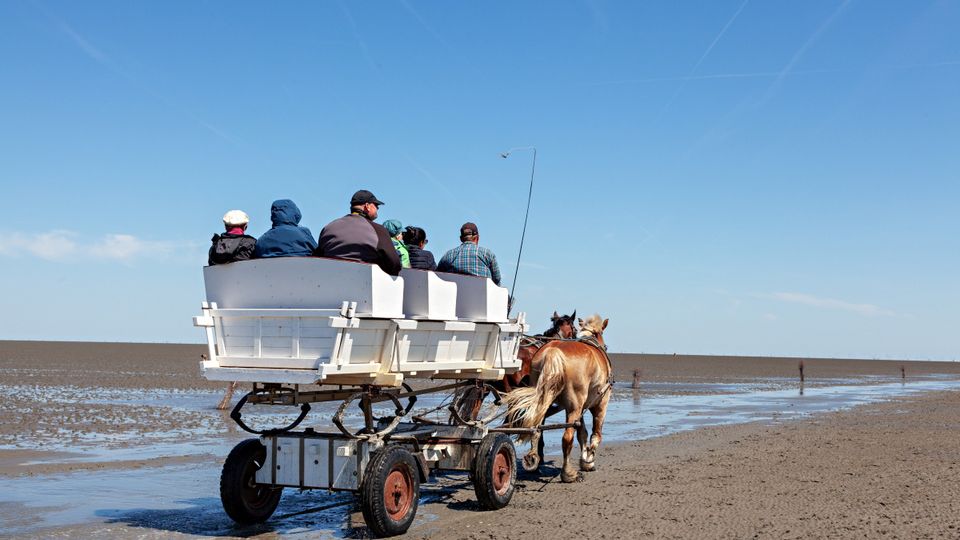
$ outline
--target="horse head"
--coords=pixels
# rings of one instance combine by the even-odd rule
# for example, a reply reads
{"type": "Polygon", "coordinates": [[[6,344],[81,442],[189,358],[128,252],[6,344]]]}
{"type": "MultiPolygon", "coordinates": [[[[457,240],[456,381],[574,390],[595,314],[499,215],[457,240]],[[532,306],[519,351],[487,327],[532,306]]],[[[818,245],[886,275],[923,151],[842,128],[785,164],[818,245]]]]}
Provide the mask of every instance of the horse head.
{"type": "Polygon", "coordinates": [[[573,322],[576,320],[576,309],[572,315],[560,315],[555,311],[551,319],[552,325],[551,329],[544,333],[545,336],[565,338],[564,339],[573,337],[576,333],[576,329],[573,322]]]}
{"type": "Polygon", "coordinates": [[[603,337],[603,333],[608,324],[609,319],[602,319],[599,314],[595,314],[588,317],[586,321],[579,319],[578,322],[581,329],[577,336],[579,338],[594,337],[601,346],[605,347],[605,343],[603,337]]]}

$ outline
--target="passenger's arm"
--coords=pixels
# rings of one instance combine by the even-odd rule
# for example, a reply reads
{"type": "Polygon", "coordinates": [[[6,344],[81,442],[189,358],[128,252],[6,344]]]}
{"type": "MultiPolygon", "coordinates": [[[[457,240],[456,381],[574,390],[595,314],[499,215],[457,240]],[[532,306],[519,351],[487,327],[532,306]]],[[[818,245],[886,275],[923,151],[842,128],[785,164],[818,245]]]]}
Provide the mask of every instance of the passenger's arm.
{"type": "Polygon", "coordinates": [[[320,235],[317,240],[317,245],[313,252],[313,256],[320,257],[324,257],[322,240],[326,229],[325,228],[321,230],[320,235]]]}
{"type": "Polygon", "coordinates": [[[384,227],[373,224],[377,235],[378,241],[376,249],[378,255],[377,260],[378,265],[384,272],[395,276],[399,275],[402,265],[398,254],[388,233],[384,227]]]}
{"type": "Polygon", "coordinates": [[[301,227],[305,234],[307,245],[312,252],[316,251],[318,247],[317,240],[314,239],[310,230],[305,227],[301,227]]]}
{"type": "Polygon", "coordinates": [[[491,252],[489,252],[489,268],[491,273],[492,279],[495,284],[499,286],[501,283],[501,275],[497,260],[495,255],[491,252]]]}
{"type": "Polygon", "coordinates": [[[250,238],[245,238],[241,240],[235,259],[237,261],[253,259],[254,255],[256,243],[256,239],[250,238]]]}

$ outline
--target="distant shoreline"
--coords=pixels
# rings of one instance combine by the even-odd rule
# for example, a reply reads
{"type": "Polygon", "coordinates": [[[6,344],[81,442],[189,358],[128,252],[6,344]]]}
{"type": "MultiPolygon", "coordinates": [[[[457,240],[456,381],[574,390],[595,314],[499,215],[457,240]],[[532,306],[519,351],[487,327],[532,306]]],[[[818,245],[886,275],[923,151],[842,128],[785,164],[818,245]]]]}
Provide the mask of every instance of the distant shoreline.
{"type": "MultiPolygon", "coordinates": [[[[912,362],[956,363],[960,364],[960,358],[954,359],[919,358],[869,358],[775,355],[700,354],[641,352],[611,352],[611,356],[642,356],[652,358],[665,358],[740,359],[771,360],[787,360],[797,362],[801,360],[828,361],[858,361],[881,362],[912,362]]],[[[207,344],[203,343],[120,341],[57,340],[5,339],[0,339],[0,351],[5,347],[21,344],[79,345],[86,346],[145,346],[200,347],[205,349],[207,344]]]]}

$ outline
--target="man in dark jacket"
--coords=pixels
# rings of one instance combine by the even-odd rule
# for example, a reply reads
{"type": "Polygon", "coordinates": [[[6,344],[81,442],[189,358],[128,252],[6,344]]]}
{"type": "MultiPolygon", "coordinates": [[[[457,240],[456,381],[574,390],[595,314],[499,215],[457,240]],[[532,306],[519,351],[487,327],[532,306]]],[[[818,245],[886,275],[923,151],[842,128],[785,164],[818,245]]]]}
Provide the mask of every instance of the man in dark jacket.
{"type": "Polygon", "coordinates": [[[293,201],[286,199],[274,201],[271,208],[271,214],[272,228],[261,235],[256,244],[255,257],[260,258],[310,256],[315,248],[316,244],[309,229],[298,225],[302,216],[300,210],[293,201]]]}
{"type": "Polygon", "coordinates": [[[252,259],[255,249],[256,239],[244,233],[250,220],[246,213],[240,210],[230,210],[222,217],[226,232],[222,234],[215,234],[212,238],[212,244],[208,254],[208,265],[224,264],[242,260],[252,259]]]}
{"type": "Polygon", "coordinates": [[[386,273],[397,276],[401,269],[401,262],[387,230],[382,226],[374,222],[378,214],[378,208],[385,203],[376,198],[369,190],[359,190],[353,196],[350,203],[351,213],[328,224],[321,231],[315,255],[325,257],[357,261],[376,264],[386,273]]]}

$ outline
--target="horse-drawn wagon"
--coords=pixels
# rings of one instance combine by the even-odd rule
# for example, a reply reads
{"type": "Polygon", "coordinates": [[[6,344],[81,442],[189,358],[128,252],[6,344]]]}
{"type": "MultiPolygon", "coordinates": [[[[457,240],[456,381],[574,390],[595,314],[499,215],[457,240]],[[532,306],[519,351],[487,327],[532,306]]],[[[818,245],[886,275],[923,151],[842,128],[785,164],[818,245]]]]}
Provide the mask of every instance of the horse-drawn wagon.
{"type": "Polygon", "coordinates": [[[357,492],[366,523],[378,536],[404,533],[416,516],[420,485],[435,471],[465,471],[469,473],[482,509],[505,507],[511,499],[516,472],[516,451],[509,435],[518,429],[490,426],[497,414],[478,417],[479,403],[467,403],[467,396],[486,396],[499,405],[499,394],[488,384],[516,371],[521,366],[518,356],[521,335],[528,329],[523,314],[508,319],[507,291],[484,278],[405,269],[398,278],[389,276],[373,265],[317,258],[288,258],[246,261],[203,269],[207,299],[194,323],[206,331],[208,353],[200,368],[207,379],[251,383],[253,389],[238,402],[231,415],[240,427],[259,436],[239,443],[226,458],[221,477],[221,498],[227,514],[241,524],[268,520],[278,505],[283,487],[357,492]],[[287,427],[256,430],[245,423],[240,410],[247,404],[300,406],[300,415],[287,427]],[[433,392],[453,393],[448,420],[438,421],[411,412],[418,395],[433,392]],[[331,421],[336,430],[297,429],[315,403],[341,401],[331,421]],[[361,408],[363,426],[356,430],[345,425],[344,414],[353,402],[361,408]],[[411,379],[445,379],[415,390],[406,382],[411,379]],[[392,405],[392,413],[376,417],[374,404],[392,405]]]}

